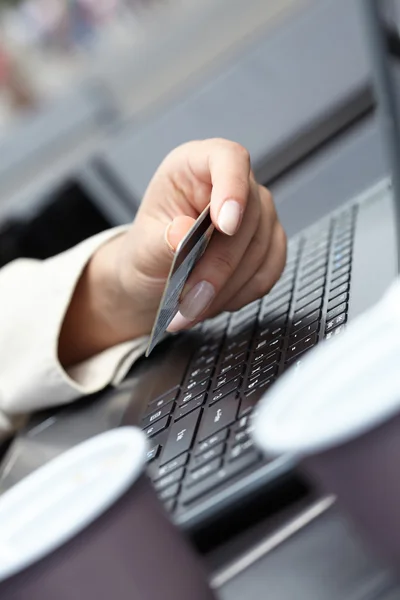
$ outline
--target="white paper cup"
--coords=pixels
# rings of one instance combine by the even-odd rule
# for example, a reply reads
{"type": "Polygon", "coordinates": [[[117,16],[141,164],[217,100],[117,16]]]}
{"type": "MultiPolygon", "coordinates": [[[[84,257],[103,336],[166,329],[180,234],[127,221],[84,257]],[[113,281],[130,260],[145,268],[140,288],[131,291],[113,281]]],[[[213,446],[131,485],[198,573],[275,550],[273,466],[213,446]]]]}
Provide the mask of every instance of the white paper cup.
{"type": "Polygon", "coordinates": [[[146,457],[146,440],[142,432],[135,428],[126,427],[113,430],[95,437],[65,453],[38,470],[0,497],[0,600],[189,600],[213,600],[203,573],[190,547],[169,520],[144,473],[146,457]]]}
{"type": "Polygon", "coordinates": [[[397,282],[381,303],[353,323],[344,334],[322,345],[307,356],[299,370],[286,373],[261,401],[253,422],[253,434],[257,445],[268,455],[291,455],[325,492],[335,494],[341,505],[379,553],[400,570],[400,288],[397,282]]]}

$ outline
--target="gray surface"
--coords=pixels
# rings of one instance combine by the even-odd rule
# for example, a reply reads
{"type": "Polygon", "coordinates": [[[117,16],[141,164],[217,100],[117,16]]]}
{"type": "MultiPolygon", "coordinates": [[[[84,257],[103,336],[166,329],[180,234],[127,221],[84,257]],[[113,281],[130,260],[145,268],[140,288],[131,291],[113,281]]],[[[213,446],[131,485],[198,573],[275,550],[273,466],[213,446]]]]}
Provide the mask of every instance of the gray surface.
{"type": "Polygon", "coordinates": [[[356,195],[388,174],[389,170],[383,149],[382,140],[376,117],[370,117],[344,134],[309,160],[290,173],[290,177],[285,177],[275,182],[271,187],[274,194],[280,216],[288,234],[292,235],[309,224],[311,215],[317,220],[350,198],[356,195]]]}
{"type": "Polygon", "coordinates": [[[353,530],[336,509],[333,509],[307,527],[250,567],[245,574],[233,579],[220,590],[219,596],[220,600],[257,600],[264,598],[271,600],[386,600],[400,597],[400,589],[391,574],[379,565],[377,561],[354,534],[353,530]]]}
{"type": "Polygon", "coordinates": [[[221,136],[239,141],[250,149],[256,171],[268,180],[320,141],[329,133],[371,104],[371,98],[368,92],[369,69],[360,22],[355,0],[325,0],[314,4],[295,18],[284,23],[277,31],[258,41],[218,77],[197,89],[170,110],[166,110],[146,124],[124,128],[103,154],[109,169],[117,175],[130,193],[140,199],[152,174],[162,159],[174,146],[191,139],[221,136]],[[340,44],[337,38],[340,30],[340,44]]]}
{"type": "Polygon", "coordinates": [[[0,142],[0,219],[14,212],[30,210],[38,204],[42,195],[46,193],[50,184],[66,176],[66,171],[76,168],[98,145],[116,115],[105,91],[88,83],[67,96],[41,108],[35,115],[23,120],[6,135],[0,142]]]}
{"type": "Polygon", "coordinates": [[[349,307],[349,319],[352,319],[365,311],[381,299],[383,295],[398,275],[397,252],[398,247],[397,243],[396,214],[391,192],[386,185],[372,194],[359,210],[353,256],[351,293],[349,307]]]}

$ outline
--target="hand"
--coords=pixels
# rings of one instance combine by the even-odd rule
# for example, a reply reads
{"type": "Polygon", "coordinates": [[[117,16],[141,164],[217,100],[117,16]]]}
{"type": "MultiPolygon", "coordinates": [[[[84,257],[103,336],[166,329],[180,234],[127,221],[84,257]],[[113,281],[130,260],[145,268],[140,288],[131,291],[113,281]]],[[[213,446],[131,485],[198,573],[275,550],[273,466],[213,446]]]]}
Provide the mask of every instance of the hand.
{"type": "MultiPolygon", "coordinates": [[[[79,319],[82,324],[92,321],[91,332],[85,334],[84,350],[80,352],[79,360],[114,344],[150,333],[176,248],[204,208],[211,202],[211,218],[216,228],[206,252],[199,262],[188,280],[181,296],[180,311],[168,329],[174,331],[189,327],[222,311],[234,311],[266,294],[278,279],[284,267],[286,258],[286,236],[277,216],[271,195],[267,189],[257,184],[251,171],[249,153],[238,144],[219,139],[186,143],[172,151],[161,164],[149,185],[137,215],[129,231],[100,248],[91,260],[81,286],[87,290],[81,293],[80,312],[86,316],[79,319]]],[[[71,330],[67,316],[64,332],[71,330]]],[[[78,332],[83,328],[74,325],[74,337],[78,332]]]]}

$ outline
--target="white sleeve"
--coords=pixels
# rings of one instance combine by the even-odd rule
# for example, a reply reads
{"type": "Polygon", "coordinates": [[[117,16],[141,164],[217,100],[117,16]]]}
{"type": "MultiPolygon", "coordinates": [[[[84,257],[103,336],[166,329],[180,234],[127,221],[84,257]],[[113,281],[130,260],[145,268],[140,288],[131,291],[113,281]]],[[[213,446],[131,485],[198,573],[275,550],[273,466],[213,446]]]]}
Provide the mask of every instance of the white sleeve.
{"type": "Polygon", "coordinates": [[[0,271],[0,438],[5,436],[17,426],[22,416],[35,410],[66,403],[86,394],[94,393],[109,384],[119,382],[125,375],[135,360],[144,353],[147,342],[147,336],[115,346],[67,370],[63,369],[58,359],[58,339],[64,317],[80,276],[89,259],[100,246],[114,236],[123,232],[126,228],[117,228],[100,234],[85,241],[67,252],[42,262],[28,259],[18,260],[8,265],[0,271]]]}

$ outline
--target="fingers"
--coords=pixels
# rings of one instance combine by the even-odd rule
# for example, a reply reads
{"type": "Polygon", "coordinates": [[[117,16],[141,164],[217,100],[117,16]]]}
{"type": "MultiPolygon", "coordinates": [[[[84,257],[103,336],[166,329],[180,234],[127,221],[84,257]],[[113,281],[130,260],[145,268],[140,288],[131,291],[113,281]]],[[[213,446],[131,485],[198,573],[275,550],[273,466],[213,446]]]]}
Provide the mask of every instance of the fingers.
{"type": "Polygon", "coordinates": [[[178,216],[168,225],[165,231],[165,239],[169,247],[172,252],[176,252],[177,248],[182,241],[195,223],[195,219],[191,217],[185,216],[178,216]]]}
{"type": "Polygon", "coordinates": [[[286,235],[280,223],[276,222],[274,228],[269,252],[264,263],[260,267],[256,273],[249,282],[244,285],[224,306],[224,310],[229,311],[235,311],[259,298],[265,296],[272,288],[278,280],[284,268],[286,261],[286,235]]]}
{"type": "Polygon", "coordinates": [[[211,204],[211,218],[216,227],[224,234],[232,236],[238,231],[245,211],[250,190],[250,160],[248,152],[242,146],[235,144],[229,144],[218,152],[211,152],[209,156],[209,166],[212,183],[211,204]]]}
{"type": "Polygon", "coordinates": [[[238,231],[245,211],[249,195],[250,179],[250,157],[248,151],[238,143],[220,139],[203,140],[185,144],[172,152],[163,165],[163,169],[174,174],[174,186],[184,192],[186,196],[190,196],[196,204],[196,208],[199,214],[210,201],[211,205],[211,218],[216,228],[226,235],[232,236],[238,231]],[[183,162],[187,167],[187,174],[182,167],[183,162]],[[196,183],[194,186],[189,174],[196,183]]]}
{"type": "Polygon", "coordinates": [[[181,296],[180,311],[182,318],[178,318],[170,325],[169,330],[174,331],[183,327],[199,318],[207,309],[225,287],[236,272],[243,272],[240,265],[257,228],[260,220],[260,214],[261,208],[258,188],[257,184],[253,183],[249,199],[247,209],[243,217],[243,223],[237,235],[233,237],[226,236],[217,231],[213,235],[206,252],[197,264],[193,273],[190,277],[181,296]]]}
{"type": "MultiPolygon", "coordinates": [[[[225,264],[209,262],[209,248],[190,279],[192,287],[180,306],[180,311],[169,328],[170,331],[177,331],[191,326],[200,321],[225,311],[235,311],[268,293],[279,278],[286,262],[286,235],[277,217],[271,194],[263,186],[258,186],[258,194],[252,192],[240,231],[234,238],[239,242],[245,232],[253,232],[251,239],[243,241],[246,249],[235,247],[239,258],[229,264],[229,269],[225,264]],[[257,211],[257,203],[260,208],[256,222],[256,228],[249,228],[247,217],[252,223],[257,211]],[[226,266],[226,271],[220,275],[226,266]],[[197,270],[201,265],[201,271],[197,270]]],[[[221,248],[220,239],[224,250],[227,242],[229,249],[232,239],[219,234],[218,243],[213,246],[217,254],[221,248]]]]}
{"type": "Polygon", "coordinates": [[[258,271],[266,261],[272,240],[272,232],[277,220],[277,216],[271,195],[264,187],[259,186],[261,209],[255,233],[241,261],[239,266],[229,279],[226,284],[203,318],[207,318],[210,313],[217,314],[225,309],[243,287],[250,289],[252,288],[252,281],[258,271]]]}

